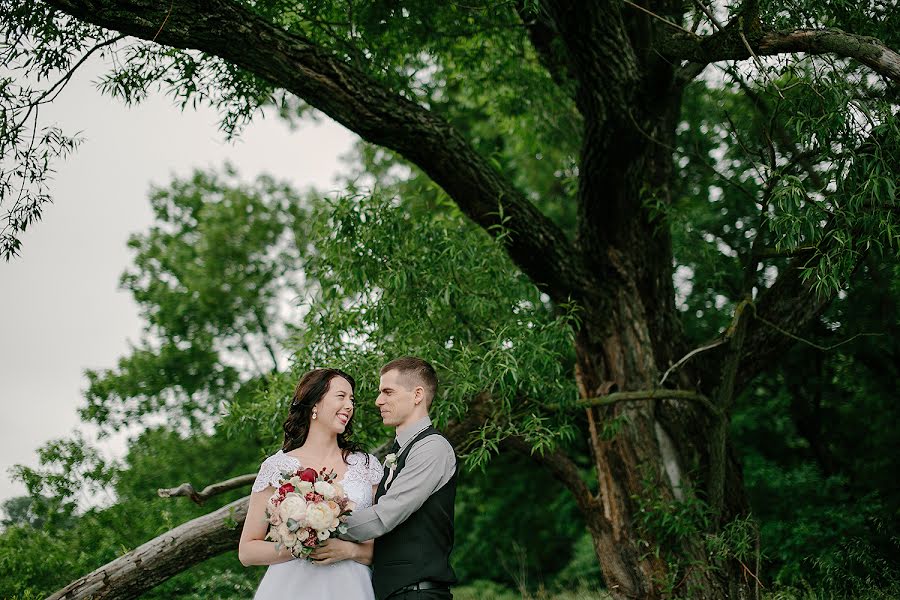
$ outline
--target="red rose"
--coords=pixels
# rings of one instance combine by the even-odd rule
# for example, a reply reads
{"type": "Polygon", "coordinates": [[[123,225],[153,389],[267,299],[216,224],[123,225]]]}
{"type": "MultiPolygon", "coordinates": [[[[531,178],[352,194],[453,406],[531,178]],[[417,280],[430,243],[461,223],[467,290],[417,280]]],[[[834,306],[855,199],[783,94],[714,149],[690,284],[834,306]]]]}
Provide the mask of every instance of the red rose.
{"type": "Polygon", "coordinates": [[[299,474],[299,476],[302,481],[306,481],[311,483],[315,482],[318,474],[313,468],[307,468],[302,470],[299,474]]]}
{"type": "Polygon", "coordinates": [[[287,494],[287,493],[294,492],[295,490],[293,485],[289,483],[287,483],[283,485],[278,489],[278,493],[282,495],[283,496],[287,494]]]}

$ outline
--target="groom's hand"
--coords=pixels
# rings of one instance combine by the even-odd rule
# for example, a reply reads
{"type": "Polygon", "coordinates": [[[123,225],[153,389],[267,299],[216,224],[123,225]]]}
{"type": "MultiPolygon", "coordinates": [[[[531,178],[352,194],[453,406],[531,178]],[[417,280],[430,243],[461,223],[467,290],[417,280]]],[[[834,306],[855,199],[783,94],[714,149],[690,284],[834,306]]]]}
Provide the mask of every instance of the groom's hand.
{"type": "Polygon", "coordinates": [[[310,558],[313,560],[314,564],[326,565],[345,560],[355,560],[358,558],[359,544],[334,538],[330,538],[310,554],[310,558]]]}

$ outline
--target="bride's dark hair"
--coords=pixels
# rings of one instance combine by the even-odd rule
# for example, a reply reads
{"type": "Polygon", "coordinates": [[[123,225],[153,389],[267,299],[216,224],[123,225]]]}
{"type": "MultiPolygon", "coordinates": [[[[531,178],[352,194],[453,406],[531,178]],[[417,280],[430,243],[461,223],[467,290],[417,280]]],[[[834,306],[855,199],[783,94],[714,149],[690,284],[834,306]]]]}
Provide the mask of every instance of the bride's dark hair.
{"type": "MultiPolygon", "coordinates": [[[[310,428],[312,409],[321,399],[328,390],[332,379],[336,377],[343,377],[351,386],[351,390],[355,392],[355,379],[348,374],[338,369],[328,368],[320,368],[308,372],[302,376],[295,389],[287,418],[284,423],[283,428],[285,433],[282,451],[288,452],[301,446],[305,443],[310,428]]],[[[361,447],[351,440],[352,434],[352,415],[344,431],[337,436],[338,445],[342,452],[342,456],[345,462],[350,453],[361,451],[361,447]]]]}

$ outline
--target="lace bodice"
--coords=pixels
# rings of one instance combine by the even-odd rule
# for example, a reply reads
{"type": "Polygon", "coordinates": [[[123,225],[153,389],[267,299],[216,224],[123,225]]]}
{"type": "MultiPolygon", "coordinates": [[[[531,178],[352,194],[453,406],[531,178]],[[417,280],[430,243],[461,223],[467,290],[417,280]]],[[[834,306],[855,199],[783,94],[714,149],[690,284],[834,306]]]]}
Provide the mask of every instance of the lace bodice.
{"type": "MultiPolygon", "coordinates": [[[[383,474],[383,467],[375,456],[359,452],[354,452],[347,458],[348,468],[342,479],[337,480],[342,485],[350,498],[357,504],[357,508],[365,508],[372,505],[372,486],[379,483],[383,474]],[[365,463],[368,455],[368,465],[365,463]]],[[[260,492],[271,486],[276,487],[284,472],[297,471],[302,465],[297,458],[284,454],[281,450],[264,460],[252,488],[252,492],[260,492]]]]}

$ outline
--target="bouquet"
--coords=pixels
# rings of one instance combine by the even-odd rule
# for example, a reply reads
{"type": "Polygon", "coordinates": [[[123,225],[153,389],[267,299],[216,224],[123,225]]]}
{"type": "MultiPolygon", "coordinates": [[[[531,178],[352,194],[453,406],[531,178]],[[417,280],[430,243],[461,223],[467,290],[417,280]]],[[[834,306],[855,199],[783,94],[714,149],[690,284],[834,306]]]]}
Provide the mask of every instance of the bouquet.
{"type": "Polygon", "coordinates": [[[333,471],[329,473],[309,468],[283,474],[276,492],[269,498],[266,508],[266,519],[270,526],[266,539],[276,542],[276,548],[288,547],[295,558],[307,558],[314,548],[337,532],[342,533],[346,531],[345,522],[355,505],[347,496],[340,483],[335,482],[336,476],[333,471]]]}

